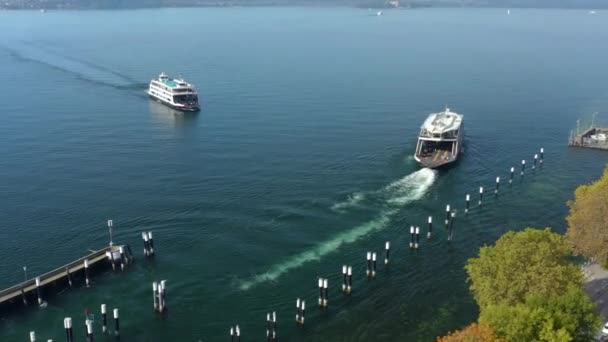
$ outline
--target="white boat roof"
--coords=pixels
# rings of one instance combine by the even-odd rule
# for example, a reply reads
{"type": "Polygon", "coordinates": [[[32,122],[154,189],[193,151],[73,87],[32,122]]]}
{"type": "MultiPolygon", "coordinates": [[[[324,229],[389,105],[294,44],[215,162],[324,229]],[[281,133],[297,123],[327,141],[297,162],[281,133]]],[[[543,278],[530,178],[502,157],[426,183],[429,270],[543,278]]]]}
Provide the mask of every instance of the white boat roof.
{"type": "Polygon", "coordinates": [[[463,116],[454,112],[451,112],[448,107],[444,112],[430,114],[424,122],[421,128],[433,134],[441,134],[445,132],[452,131],[458,129],[461,125],[463,118],[463,116]]]}

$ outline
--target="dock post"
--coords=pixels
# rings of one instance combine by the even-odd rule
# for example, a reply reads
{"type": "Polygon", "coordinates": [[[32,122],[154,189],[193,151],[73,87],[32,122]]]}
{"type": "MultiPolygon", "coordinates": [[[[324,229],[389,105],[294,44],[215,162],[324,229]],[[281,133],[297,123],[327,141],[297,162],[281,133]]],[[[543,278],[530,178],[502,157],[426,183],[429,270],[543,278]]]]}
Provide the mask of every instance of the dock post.
{"type": "Polygon", "coordinates": [[[86,287],[90,287],[89,269],[89,263],[88,259],[85,259],[84,261],[85,279],[86,287]]]}
{"type": "Polygon", "coordinates": [[[385,244],[385,256],[384,263],[386,266],[389,262],[390,248],[390,241],[386,241],[385,244]]]}
{"type": "Polygon", "coordinates": [[[542,169],[543,164],[544,154],[544,148],[541,147],[540,150],[540,166],[542,169]]]}
{"type": "Polygon", "coordinates": [[[428,226],[427,239],[431,239],[432,235],[432,216],[429,216],[428,219],[428,226]]]}
{"type": "Polygon", "coordinates": [[[496,177],[496,182],[495,195],[498,195],[500,183],[500,177],[496,177]]]}
{"type": "Polygon", "coordinates": [[[276,341],[276,326],[277,324],[276,313],[274,310],[272,313],[272,341],[276,341]]]}
{"type": "Polygon", "coordinates": [[[38,277],[36,278],[35,279],[36,288],[38,304],[41,305],[43,301],[42,301],[40,285],[40,278],[38,277]]]}
{"type": "Polygon", "coordinates": [[[86,334],[87,342],[93,342],[94,339],[93,334],[93,323],[91,320],[87,319],[85,322],[86,328],[86,334]]]}
{"type": "Polygon", "coordinates": [[[240,342],[240,329],[239,325],[236,325],[235,329],[236,339],[237,342],[240,342]]]}
{"type": "Polygon", "coordinates": [[[416,237],[415,248],[418,249],[419,245],[420,231],[420,227],[416,227],[415,233],[416,231],[416,237]]]}
{"type": "Polygon", "coordinates": [[[300,298],[297,298],[296,303],[296,318],[295,316],[296,323],[300,324],[301,323],[300,319],[301,307],[301,302],[300,298]]]}
{"type": "Polygon", "coordinates": [[[119,310],[118,308],[114,308],[113,310],[113,314],[115,326],[115,336],[118,338],[120,335],[119,316],[119,310]]]}
{"type": "Polygon", "coordinates": [[[149,252],[149,240],[148,236],[146,232],[142,232],[142,237],[144,244],[144,256],[148,257],[150,255],[149,252]]]}
{"type": "Polygon", "coordinates": [[[72,320],[70,317],[66,317],[64,320],[64,326],[66,333],[66,342],[73,342],[73,335],[72,324],[72,320]]]}
{"type": "Polygon", "coordinates": [[[328,279],[326,278],[324,279],[323,280],[323,306],[325,309],[328,305],[328,279]]]}
{"type": "Polygon", "coordinates": [[[345,265],[343,265],[342,268],[343,281],[342,288],[342,292],[345,293],[346,293],[347,283],[347,266],[345,265]]]}
{"type": "Polygon", "coordinates": [[[483,196],[483,187],[480,187],[479,190],[479,198],[478,205],[481,206],[482,206],[483,196]]]}
{"type": "Polygon", "coordinates": [[[369,278],[371,275],[371,252],[368,251],[366,254],[367,265],[366,272],[366,276],[369,278]]]}
{"type": "Polygon", "coordinates": [[[347,295],[350,295],[352,290],[352,266],[349,266],[347,270],[348,279],[347,290],[346,288],[347,295]]]}
{"type": "MultiPolygon", "coordinates": [[[[121,265],[121,270],[124,271],[125,266],[127,263],[127,262],[124,251],[124,247],[122,246],[120,246],[119,249],[121,265]]],[[[111,254],[114,252],[110,251],[111,254]]]]}
{"type": "Polygon", "coordinates": [[[155,280],[152,284],[153,294],[153,306],[155,311],[157,311],[159,310],[158,293],[158,284],[155,280]]]}
{"type": "Polygon", "coordinates": [[[465,208],[465,214],[468,214],[470,203],[470,195],[468,194],[466,194],[465,201],[466,201],[465,208]]]}
{"type": "Polygon", "coordinates": [[[22,301],[25,306],[28,306],[27,296],[26,296],[23,286],[20,289],[21,294],[22,298],[22,301]]]}
{"type": "Polygon", "coordinates": [[[520,176],[521,175],[523,178],[524,174],[526,161],[524,160],[522,160],[522,164],[520,176]]]}
{"type": "Polygon", "coordinates": [[[149,255],[152,256],[155,254],[154,248],[154,244],[152,232],[150,232],[152,231],[148,232],[149,246],[149,255]]]}
{"type": "Polygon", "coordinates": [[[161,280],[159,284],[159,305],[160,311],[161,313],[165,311],[166,307],[166,280],[161,280]]]}
{"type": "Polygon", "coordinates": [[[266,332],[267,337],[267,341],[271,341],[271,320],[270,313],[267,313],[266,316],[267,329],[266,332]]]}
{"type": "Polygon", "coordinates": [[[448,229],[448,225],[450,216],[450,205],[448,205],[450,204],[446,205],[446,214],[445,223],[445,227],[446,231],[448,229]]]}
{"type": "Polygon", "coordinates": [[[453,237],[454,228],[453,227],[454,222],[455,214],[454,212],[451,213],[450,222],[448,240],[449,241],[451,241],[453,237]]]}
{"type": "Polygon", "coordinates": [[[534,171],[536,168],[536,167],[538,159],[538,154],[534,154],[534,160],[532,168],[534,171]]]}
{"type": "Polygon", "coordinates": [[[414,226],[410,226],[410,243],[409,245],[410,249],[413,249],[414,243],[414,233],[415,229],[414,226]]]}
{"type": "Polygon", "coordinates": [[[323,303],[323,278],[318,278],[318,282],[319,296],[318,301],[319,307],[322,307],[323,303]]]}
{"type": "Polygon", "coordinates": [[[69,287],[71,288],[72,286],[72,282],[71,275],[70,271],[69,266],[66,266],[65,270],[66,274],[66,279],[67,277],[69,287]]]}
{"type": "Polygon", "coordinates": [[[234,342],[235,340],[235,336],[234,327],[231,326],[230,329],[231,342],[234,342]]]}
{"type": "Polygon", "coordinates": [[[509,184],[511,185],[513,181],[514,173],[515,168],[513,167],[511,167],[510,170],[510,177],[509,184]]]}
{"type": "Polygon", "coordinates": [[[106,304],[101,304],[102,325],[102,334],[107,334],[107,309],[106,304]]]}
{"type": "Polygon", "coordinates": [[[375,278],[376,272],[377,261],[377,257],[376,252],[373,252],[372,255],[372,264],[371,277],[374,278],[375,278]]]}
{"type": "Polygon", "coordinates": [[[36,338],[35,331],[31,331],[29,334],[30,340],[30,342],[36,342],[36,338]]]}
{"type": "Polygon", "coordinates": [[[302,300],[301,303],[300,320],[300,324],[303,325],[305,321],[305,307],[306,303],[305,300],[302,300]]]}

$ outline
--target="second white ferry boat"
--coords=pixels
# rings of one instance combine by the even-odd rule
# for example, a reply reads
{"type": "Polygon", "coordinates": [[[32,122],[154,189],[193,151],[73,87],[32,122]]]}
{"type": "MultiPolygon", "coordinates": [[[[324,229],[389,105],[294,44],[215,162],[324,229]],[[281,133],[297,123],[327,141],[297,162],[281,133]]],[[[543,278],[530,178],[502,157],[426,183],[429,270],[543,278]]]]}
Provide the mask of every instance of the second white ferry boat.
{"type": "Polygon", "coordinates": [[[447,107],[445,112],[430,114],[424,122],[421,128],[416,148],[415,158],[423,167],[436,168],[456,161],[461,150],[464,136],[464,132],[463,115],[452,112],[447,107]]]}
{"type": "Polygon", "coordinates": [[[198,99],[198,95],[194,85],[188,83],[182,79],[170,79],[165,73],[161,73],[158,78],[150,82],[148,93],[151,97],[162,103],[178,110],[191,111],[198,111],[200,107],[198,99]]]}

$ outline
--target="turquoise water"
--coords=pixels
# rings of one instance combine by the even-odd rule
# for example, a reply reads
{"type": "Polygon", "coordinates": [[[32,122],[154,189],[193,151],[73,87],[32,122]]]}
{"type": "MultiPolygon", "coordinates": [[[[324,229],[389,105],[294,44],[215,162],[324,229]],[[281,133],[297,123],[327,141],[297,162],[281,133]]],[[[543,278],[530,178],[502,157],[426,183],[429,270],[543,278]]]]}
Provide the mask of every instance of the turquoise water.
{"type": "MultiPolygon", "coordinates": [[[[369,16],[367,10],[340,8],[229,8],[70,12],[0,12],[0,75],[2,79],[0,139],[0,288],[23,280],[22,266],[27,265],[29,276],[54,268],[108,243],[105,221],[113,218],[116,242],[133,245],[138,264],[128,271],[95,275],[93,288],[79,287],[48,298],[48,307],[0,313],[0,341],[24,341],[33,329],[41,340],[63,341],[63,317],[73,316],[76,336],[84,336],[84,308],[99,314],[99,304],[120,308],[123,341],[227,341],[230,325],[240,324],[244,342],[264,339],[266,311],[277,311],[279,338],[290,341],[426,341],[473,321],[478,312],[465,283],[464,263],[484,244],[493,242],[505,231],[529,226],[565,229],[566,204],[577,185],[597,178],[608,160],[607,153],[566,148],[568,132],[582,114],[608,112],[607,61],[608,21],[603,11],[591,17],[586,11],[515,10],[507,17],[504,10],[446,9],[387,11],[383,17],[369,16]],[[412,157],[419,126],[427,115],[446,106],[465,115],[467,145],[458,165],[442,171],[420,170],[412,157]],[[203,109],[198,115],[179,114],[146,98],[147,83],[162,71],[183,77],[197,86],[203,109]],[[380,265],[376,280],[364,280],[366,250],[381,252],[386,239],[393,245],[390,269],[380,265]],[[409,225],[420,225],[425,233],[427,215],[434,215],[435,236],[415,253],[409,252],[409,225]],[[151,281],[167,278],[169,313],[162,319],[152,311],[151,281]],[[454,241],[447,242],[441,225],[447,203],[459,210],[454,241]],[[329,310],[321,312],[315,307],[318,276],[330,278],[329,310]],[[339,292],[341,265],[354,265],[354,294],[346,299],[339,292]],[[476,195],[479,185],[487,188],[483,208],[473,207],[468,218],[462,215],[465,193],[476,195]],[[157,256],[151,263],[142,258],[141,230],[154,231],[157,256]],[[509,188],[506,183],[510,166],[518,166],[523,158],[528,160],[528,174],[509,188]],[[307,299],[306,325],[300,329],[293,323],[296,297],[307,299]],[[546,149],[544,170],[531,174],[531,159],[541,146],[546,149]],[[496,175],[503,179],[499,198],[491,195],[496,175]]],[[[99,321],[95,320],[96,340],[102,340],[99,321]]]]}

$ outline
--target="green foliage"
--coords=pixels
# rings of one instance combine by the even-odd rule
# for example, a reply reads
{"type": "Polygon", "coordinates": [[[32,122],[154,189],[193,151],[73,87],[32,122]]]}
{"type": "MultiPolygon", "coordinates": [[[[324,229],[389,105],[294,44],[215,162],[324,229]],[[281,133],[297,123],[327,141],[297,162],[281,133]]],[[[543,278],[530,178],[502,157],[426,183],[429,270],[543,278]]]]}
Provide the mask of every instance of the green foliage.
{"type": "Polygon", "coordinates": [[[553,232],[548,228],[541,230],[528,228],[520,232],[508,232],[499,239],[494,246],[485,246],[480,249],[479,257],[469,259],[466,266],[469,277],[470,289],[482,312],[487,307],[500,304],[513,305],[524,302],[529,294],[535,294],[543,296],[558,296],[564,293],[572,285],[579,286],[582,282],[581,270],[567,259],[571,252],[571,247],[564,237],[553,232]]]}
{"type": "Polygon", "coordinates": [[[580,185],[575,192],[575,200],[567,202],[571,213],[566,218],[568,225],[567,236],[577,254],[582,255],[598,260],[604,267],[608,262],[608,214],[608,174],[608,166],[604,172],[603,176],[597,181],[589,185],[580,185]]]}
{"type": "Polygon", "coordinates": [[[551,297],[534,294],[530,295],[525,302],[514,305],[503,304],[491,305],[484,309],[479,317],[480,322],[492,326],[497,336],[504,338],[509,341],[550,342],[591,341],[601,324],[601,317],[597,314],[595,306],[581,288],[573,285],[568,288],[564,295],[550,296],[551,297]]]}

